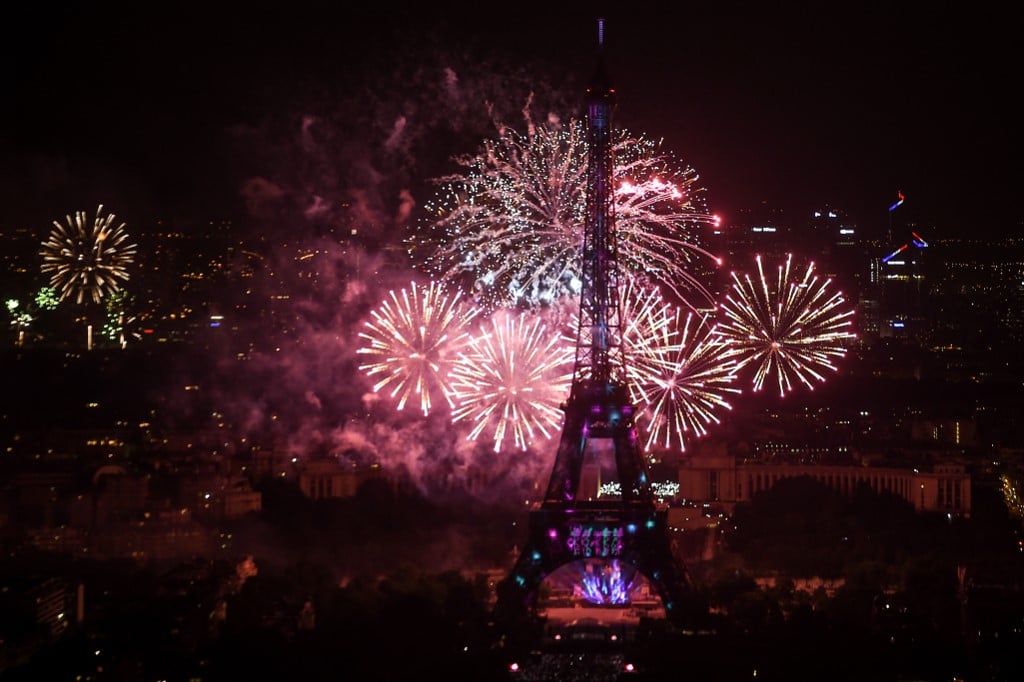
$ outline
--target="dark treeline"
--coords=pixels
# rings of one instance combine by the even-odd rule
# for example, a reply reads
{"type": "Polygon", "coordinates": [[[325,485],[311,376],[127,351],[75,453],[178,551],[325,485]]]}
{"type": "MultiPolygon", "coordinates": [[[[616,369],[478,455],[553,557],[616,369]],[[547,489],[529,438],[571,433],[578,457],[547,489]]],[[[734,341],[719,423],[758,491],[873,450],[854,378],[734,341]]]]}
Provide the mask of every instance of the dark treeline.
{"type": "MultiPolygon", "coordinates": [[[[511,557],[503,557],[525,530],[526,512],[465,500],[448,506],[378,480],[366,483],[355,497],[324,504],[307,500],[283,483],[265,484],[266,509],[231,529],[232,547],[223,557],[140,564],[128,561],[95,561],[13,550],[1,568],[5,580],[41,573],[84,585],[86,618],[54,642],[20,649],[36,652],[22,660],[6,660],[3,679],[212,680],[487,680],[508,678],[507,662],[536,631],[500,632],[493,623],[490,598],[511,557]]],[[[1014,523],[993,490],[978,490],[971,519],[917,515],[899,500],[864,489],[845,499],[807,478],[785,481],[736,510],[715,559],[690,562],[691,574],[711,609],[704,633],[683,632],[660,621],[644,621],[629,649],[640,679],[678,679],[682,671],[709,680],[776,680],[1012,680],[1020,677],[1019,638],[996,640],[985,635],[994,613],[1019,622],[1024,612],[1012,589],[1022,576],[1014,523]]],[[[9,645],[43,633],[14,634],[17,613],[5,612],[5,640],[9,645]]]]}

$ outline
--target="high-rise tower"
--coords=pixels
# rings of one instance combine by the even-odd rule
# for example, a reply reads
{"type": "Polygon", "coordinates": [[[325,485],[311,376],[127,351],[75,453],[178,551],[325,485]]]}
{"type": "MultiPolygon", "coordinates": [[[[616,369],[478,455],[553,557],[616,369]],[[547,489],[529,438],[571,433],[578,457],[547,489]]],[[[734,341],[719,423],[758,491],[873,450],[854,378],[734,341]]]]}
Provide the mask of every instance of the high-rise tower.
{"type": "Polygon", "coordinates": [[[635,408],[630,402],[623,351],[614,198],[613,115],[615,94],[605,70],[603,20],[598,21],[599,64],[585,98],[588,142],[587,201],[582,252],[582,280],[574,375],[570,394],[564,406],[565,420],[550,479],[541,505],[530,513],[530,536],[499,596],[499,609],[532,605],[543,578],[563,565],[582,560],[623,562],[648,579],[661,596],[668,618],[682,622],[695,615],[687,576],[671,553],[665,511],[654,503],[634,422],[635,408]],[[612,455],[622,494],[617,498],[581,499],[580,482],[583,463],[612,455]]]}

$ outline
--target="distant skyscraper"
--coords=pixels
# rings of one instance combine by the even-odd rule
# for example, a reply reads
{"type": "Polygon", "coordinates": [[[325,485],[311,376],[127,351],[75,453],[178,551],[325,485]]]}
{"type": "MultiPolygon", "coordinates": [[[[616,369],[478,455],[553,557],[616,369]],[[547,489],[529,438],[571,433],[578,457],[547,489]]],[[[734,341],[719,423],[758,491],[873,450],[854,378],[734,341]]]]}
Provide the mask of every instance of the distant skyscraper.
{"type": "Polygon", "coordinates": [[[925,284],[924,253],[929,245],[917,232],[911,231],[908,240],[886,255],[873,258],[871,262],[871,284],[877,293],[874,297],[878,304],[878,333],[880,337],[921,340],[925,329],[925,297],[927,292],[925,284]]]}
{"type": "MultiPolygon", "coordinates": [[[[810,235],[805,239],[805,243],[812,240],[820,254],[819,271],[832,278],[847,300],[858,301],[864,295],[868,278],[864,265],[868,260],[869,256],[863,245],[857,227],[846,213],[841,210],[827,206],[812,211],[809,219],[810,235]]],[[[807,255],[817,258],[815,254],[807,255]]]]}
{"type": "Polygon", "coordinates": [[[741,210],[729,220],[728,226],[723,229],[722,240],[726,250],[726,261],[746,262],[754,255],[785,257],[791,250],[793,231],[791,227],[791,216],[787,216],[783,210],[772,206],[765,201],[753,208],[741,210]]]}

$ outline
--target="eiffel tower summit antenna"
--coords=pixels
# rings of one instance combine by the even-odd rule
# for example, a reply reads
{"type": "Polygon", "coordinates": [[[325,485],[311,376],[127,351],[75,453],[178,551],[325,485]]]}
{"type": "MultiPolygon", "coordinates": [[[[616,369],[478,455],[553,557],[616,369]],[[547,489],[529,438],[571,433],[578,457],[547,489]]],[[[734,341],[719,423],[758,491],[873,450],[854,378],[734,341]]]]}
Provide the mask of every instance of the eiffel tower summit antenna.
{"type": "Polygon", "coordinates": [[[615,93],[605,67],[603,18],[598,20],[598,66],[585,97],[588,151],[586,179],[586,208],[581,260],[580,314],[576,337],[574,373],[569,396],[563,406],[565,419],[549,482],[540,506],[530,511],[530,536],[500,593],[496,611],[536,607],[536,593],[544,578],[559,567],[578,561],[622,562],[644,576],[660,594],[668,619],[688,623],[701,614],[685,571],[671,552],[665,509],[655,504],[634,421],[636,410],[630,401],[622,339],[620,283],[614,198],[614,159],[613,120],[615,93]],[[584,464],[612,455],[621,495],[601,497],[596,491],[580,491],[584,464]]]}

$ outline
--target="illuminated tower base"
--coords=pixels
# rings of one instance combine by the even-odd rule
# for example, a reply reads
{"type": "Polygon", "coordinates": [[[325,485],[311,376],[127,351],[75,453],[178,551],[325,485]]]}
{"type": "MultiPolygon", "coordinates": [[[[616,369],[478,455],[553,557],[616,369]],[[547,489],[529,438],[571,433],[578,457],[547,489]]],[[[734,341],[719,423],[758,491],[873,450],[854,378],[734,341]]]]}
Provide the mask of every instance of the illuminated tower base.
{"type": "Polygon", "coordinates": [[[564,509],[541,509],[530,512],[528,540],[509,576],[500,588],[496,616],[511,617],[513,612],[530,613],[536,609],[538,590],[544,579],[560,567],[585,559],[617,560],[628,564],[648,580],[661,599],[667,619],[680,626],[699,623],[708,610],[693,588],[684,570],[671,552],[666,521],[666,510],[653,508],[643,509],[612,503],[580,502],[564,509]]]}

